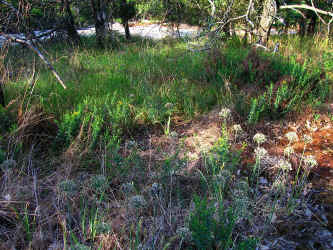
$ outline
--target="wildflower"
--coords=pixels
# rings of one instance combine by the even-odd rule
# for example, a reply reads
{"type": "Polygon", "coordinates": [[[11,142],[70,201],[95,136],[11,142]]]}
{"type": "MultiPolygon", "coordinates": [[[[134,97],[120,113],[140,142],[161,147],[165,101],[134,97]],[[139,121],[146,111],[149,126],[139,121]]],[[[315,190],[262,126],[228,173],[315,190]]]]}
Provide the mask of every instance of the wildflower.
{"type": "Polygon", "coordinates": [[[314,156],[310,155],[307,156],[303,158],[305,159],[303,159],[306,166],[310,168],[312,168],[318,165],[318,164],[314,156]]]}
{"type": "Polygon", "coordinates": [[[294,147],[288,146],[284,149],[284,155],[288,157],[291,157],[289,156],[295,153],[295,152],[293,148],[294,147]]]}
{"type": "Polygon", "coordinates": [[[289,133],[285,134],[285,138],[286,136],[289,142],[290,143],[298,141],[299,138],[298,137],[296,133],[294,132],[287,132],[289,133]]]}
{"type": "Polygon", "coordinates": [[[227,108],[225,108],[221,109],[221,111],[219,112],[219,116],[224,119],[228,119],[229,118],[231,114],[231,110],[227,108]]]}
{"type": "Polygon", "coordinates": [[[266,137],[265,135],[261,133],[256,133],[258,134],[255,134],[253,138],[254,142],[255,142],[259,145],[258,146],[266,141],[266,137]]]}
{"type": "Polygon", "coordinates": [[[236,124],[235,124],[232,129],[233,129],[233,131],[237,134],[242,132],[243,130],[241,126],[242,125],[236,124]]]}
{"type": "Polygon", "coordinates": [[[267,153],[266,149],[265,149],[261,147],[257,147],[254,152],[255,152],[256,158],[260,158],[259,159],[265,156],[267,153]]]}
{"type": "Polygon", "coordinates": [[[145,199],[142,195],[135,195],[137,196],[132,196],[129,200],[129,204],[131,208],[138,209],[146,207],[147,203],[145,199]]]}
{"type": "Polygon", "coordinates": [[[304,143],[307,144],[311,144],[313,142],[313,138],[310,136],[306,134],[303,136],[304,143]]]}
{"type": "Polygon", "coordinates": [[[173,106],[173,104],[171,103],[167,103],[163,106],[167,109],[171,109],[173,106]]]}
{"type": "Polygon", "coordinates": [[[277,165],[278,168],[284,171],[288,171],[292,170],[292,166],[291,163],[285,160],[280,160],[277,165]]]}

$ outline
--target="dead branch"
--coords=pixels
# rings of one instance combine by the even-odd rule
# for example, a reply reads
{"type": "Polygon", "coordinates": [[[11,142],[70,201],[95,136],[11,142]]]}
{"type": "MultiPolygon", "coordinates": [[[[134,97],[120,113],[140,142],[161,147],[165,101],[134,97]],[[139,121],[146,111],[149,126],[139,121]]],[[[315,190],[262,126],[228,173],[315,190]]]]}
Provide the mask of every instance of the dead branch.
{"type": "Polygon", "coordinates": [[[40,57],[43,62],[47,65],[49,69],[53,74],[64,89],[68,89],[67,88],[63,81],[52,65],[47,59],[40,51],[39,49],[34,46],[33,45],[30,40],[26,40],[17,38],[16,39],[13,35],[7,34],[0,32],[0,34],[8,40],[12,42],[15,42],[23,45],[26,46],[40,57]]]}
{"type": "Polygon", "coordinates": [[[313,6],[310,6],[305,4],[301,4],[299,5],[282,5],[278,8],[281,9],[305,9],[313,11],[318,14],[318,13],[320,14],[327,15],[333,17],[333,12],[325,11],[317,8],[313,6]]]}

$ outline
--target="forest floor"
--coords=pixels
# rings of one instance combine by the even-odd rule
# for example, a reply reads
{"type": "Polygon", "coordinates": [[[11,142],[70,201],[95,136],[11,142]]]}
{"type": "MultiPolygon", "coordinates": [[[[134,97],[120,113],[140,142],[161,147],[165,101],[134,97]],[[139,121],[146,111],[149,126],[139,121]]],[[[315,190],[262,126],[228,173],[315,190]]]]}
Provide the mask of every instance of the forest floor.
{"type": "MultiPolygon", "coordinates": [[[[296,36],[274,37],[268,46],[272,49],[277,41],[281,44],[279,54],[274,54],[256,49],[236,37],[214,45],[213,49],[202,51],[189,51],[187,40],[167,38],[158,41],[136,37],[128,42],[120,35],[115,46],[102,50],[96,47],[94,37],[84,37],[81,47],[73,47],[58,41],[45,43],[45,51],[69,88],[62,89],[47,69],[34,55],[24,48],[11,48],[4,62],[8,70],[5,87],[6,107],[0,109],[0,249],[237,249],[333,249],[333,94],[333,47],[332,42],[320,36],[313,38],[300,38],[296,36]]],[[[146,24],[147,29],[158,30],[157,26],[146,24]]],[[[204,39],[198,45],[206,44],[204,39]]]]}

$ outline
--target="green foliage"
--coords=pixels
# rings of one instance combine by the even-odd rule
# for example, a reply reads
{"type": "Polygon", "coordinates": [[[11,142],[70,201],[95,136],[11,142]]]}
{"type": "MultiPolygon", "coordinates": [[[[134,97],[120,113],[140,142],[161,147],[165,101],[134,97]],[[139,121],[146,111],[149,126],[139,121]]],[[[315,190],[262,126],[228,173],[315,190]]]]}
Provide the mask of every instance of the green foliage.
{"type": "Polygon", "coordinates": [[[134,1],[122,0],[116,0],[113,7],[114,14],[115,13],[114,17],[117,18],[121,18],[122,22],[124,23],[131,19],[135,17],[136,15],[137,10],[136,9],[135,3],[134,1]]]}
{"type": "Polygon", "coordinates": [[[6,158],[6,154],[0,147],[0,164],[4,162],[6,158]]]}
{"type": "Polygon", "coordinates": [[[0,105],[0,131],[3,132],[9,132],[11,127],[14,125],[14,118],[12,114],[6,109],[0,105]]]}
{"type": "Polygon", "coordinates": [[[201,199],[195,196],[195,209],[191,214],[189,220],[189,228],[191,232],[193,241],[195,245],[196,249],[231,249],[229,248],[238,249],[255,249],[257,242],[253,239],[248,239],[243,241],[239,243],[239,245],[234,246],[232,235],[237,219],[231,208],[224,212],[223,204],[217,204],[217,206],[209,203],[206,199],[201,199]]]}

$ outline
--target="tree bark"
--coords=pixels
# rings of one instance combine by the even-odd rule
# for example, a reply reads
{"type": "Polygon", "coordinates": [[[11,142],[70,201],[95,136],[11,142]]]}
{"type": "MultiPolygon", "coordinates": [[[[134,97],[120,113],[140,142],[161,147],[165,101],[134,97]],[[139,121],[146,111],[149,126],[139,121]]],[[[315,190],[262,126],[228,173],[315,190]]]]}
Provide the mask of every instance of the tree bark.
{"type": "Polygon", "coordinates": [[[125,36],[127,40],[131,39],[130,31],[128,22],[126,19],[124,26],[125,32],[125,36]]]}
{"type": "Polygon", "coordinates": [[[65,27],[67,31],[69,38],[76,44],[80,43],[81,41],[80,37],[75,27],[75,23],[73,15],[71,10],[69,1],[68,0],[64,0],[64,6],[66,13],[65,27]]]}
{"type": "Polygon", "coordinates": [[[128,21],[129,20],[127,16],[128,15],[124,15],[126,11],[127,10],[128,10],[126,6],[127,6],[127,0],[122,0],[121,5],[123,18],[122,16],[122,23],[124,27],[125,32],[125,36],[128,41],[131,38],[129,26],[128,21]]]}
{"type": "Polygon", "coordinates": [[[91,0],[91,6],[93,11],[95,22],[96,40],[97,44],[100,48],[104,48],[105,46],[105,40],[107,28],[106,27],[106,17],[105,4],[103,0],[91,0]]]}
{"type": "Polygon", "coordinates": [[[299,33],[301,37],[304,37],[306,33],[306,19],[302,18],[299,23],[299,33]]]}
{"type": "Polygon", "coordinates": [[[258,32],[259,38],[259,44],[266,45],[268,41],[270,33],[271,28],[274,21],[274,19],[277,13],[277,4],[275,0],[265,0],[261,17],[260,24],[258,32]]]}
{"type": "Polygon", "coordinates": [[[317,15],[315,13],[311,13],[310,19],[310,23],[308,24],[307,33],[310,35],[314,35],[316,30],[317,19],[318,19],[317,15]]]}

